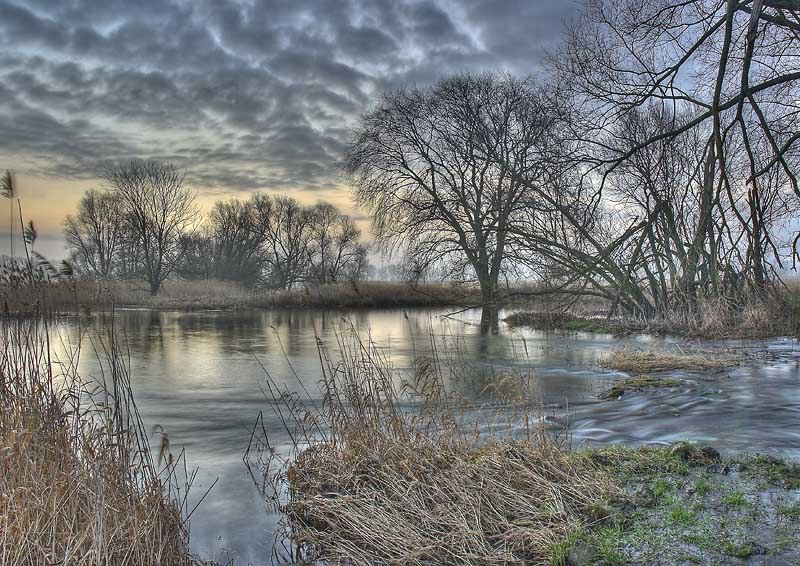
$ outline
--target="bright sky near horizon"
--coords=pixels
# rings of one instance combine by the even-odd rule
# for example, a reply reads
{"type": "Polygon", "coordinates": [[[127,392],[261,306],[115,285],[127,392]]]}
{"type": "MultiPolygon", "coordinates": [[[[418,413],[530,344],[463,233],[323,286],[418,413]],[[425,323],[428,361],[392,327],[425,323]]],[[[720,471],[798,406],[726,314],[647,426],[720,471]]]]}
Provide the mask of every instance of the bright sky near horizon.
{"type": "MultiPolygon", "coordinates": [[[[579,9],[578,1],[482,0],[103,0],[0,0],[0,168],[16,170],[25,218],[34,218],[40,233],[40,250],[58,260],[65,255],[60,234],[64,216],[73,211],[83,190],[101,186],[96,173],[108,162],[137,158],[169,160],[186,170],[204,211],[216,200],[263,190],[290,194],[304,202],[329,200],[355,216],[349,189],[341,184],[337,167],[355,118],[372,104],[380,92],[410,85],[427,85],[444,75],[462,71],[505,70],[524,75],[536,70],[546,49],[555,42],[564,22],[579,9]]],[[[6,232],[9,220],[0,201],[0,231],[6,232]]],[[[9,239],[0,236],[0,253],[7,252],[9,239]]]]}

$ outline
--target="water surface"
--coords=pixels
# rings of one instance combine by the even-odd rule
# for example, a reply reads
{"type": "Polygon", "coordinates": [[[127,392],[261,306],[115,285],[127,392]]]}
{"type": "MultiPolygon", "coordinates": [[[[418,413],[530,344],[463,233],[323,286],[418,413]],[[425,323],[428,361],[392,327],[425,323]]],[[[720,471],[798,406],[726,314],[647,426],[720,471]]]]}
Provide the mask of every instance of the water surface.
{"type": "MultiPolygon", "coordinates": [[[[233,557],[238,564],[268,564],[278,516],[263,502],[242,460],[256,416],[263,410],[267,431],[280,450],[288,450],[288,438],[258,386],[265,380],[262,363],[274,381],[292,391],[308,390],[315,397],[320,370],[316,336],[335,353],[337,340],[353,327],[365,338],[372,340],[398,372],[412,369],[416,357],[430,355],[434,347],[441,357],[475,368],[447,385],[480,405],[492,403],[485,377],[508,367],[535,374],[536,393],[544,403],[551,428],[570,430],[574,445],[618,443],[633,445],[691,439],[710,442],[724,451],[745,450],[767,452],[800,459],[800,360],[794,340],[691,344],[672,339],[641,336],[623,339],[588,333],[551,333],[502,327],[497,335],[480,335],[480,310],[468,311],[443,319],[443,309],[401,309],[336,311],[163,312],[144,310],[119,310],[115,320],[130,349],[132,382],[139,408],[148,431],[158,424],[168,433],[173,453],[185,447],[190,465],[200,467],[192,492],[197,500],[218,477],[216,485],[192,519],[192,548],[203,556],[224,562],[233,557]],[[625,375],[603,369],[598,362],[615,348],[745,347],[752,352],[768,349],[769,354],[741,367],[711,375],[679,374],[690,380],[680,387],[624,395],[619,401],[599,401],[596,394],[614,378],[625,375]]],[[[89,348],[83,348],[79,369],[87,377],[98,373],[97,361],[89,348]]],[[[64,332],[73,344],[79,335],[77,322],[66,322],[64,332]]],[[[97,316],[86,331],[89,338],[105,324],[97,316]]]]}

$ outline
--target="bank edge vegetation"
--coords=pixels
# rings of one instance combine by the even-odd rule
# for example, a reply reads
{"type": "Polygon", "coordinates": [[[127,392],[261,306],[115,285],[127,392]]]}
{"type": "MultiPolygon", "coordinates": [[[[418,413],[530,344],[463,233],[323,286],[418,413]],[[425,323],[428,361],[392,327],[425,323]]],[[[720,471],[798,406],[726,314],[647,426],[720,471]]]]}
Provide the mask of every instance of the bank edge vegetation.
{"type": "Polygon", "coordinates": [[[52,349],[60,337],[47,318],[33,317],[23,319],[3,317],[0,321],[0,520],[0,565],[42,564],[133,565],[149,564],[192,565],[204,563],[189,553],[188,517],[190,513],[187,496],[193,474],[187,472],[182,454],[174,457],[164,436],[157,458],[149,445],[149,433],[144,428],[134,403],[125,357],[113,331],[92,341],[101,365],[99,374],[90,380],[76,371],[81,347],[70,348],[65,357],[54,360],[52,349]]]}

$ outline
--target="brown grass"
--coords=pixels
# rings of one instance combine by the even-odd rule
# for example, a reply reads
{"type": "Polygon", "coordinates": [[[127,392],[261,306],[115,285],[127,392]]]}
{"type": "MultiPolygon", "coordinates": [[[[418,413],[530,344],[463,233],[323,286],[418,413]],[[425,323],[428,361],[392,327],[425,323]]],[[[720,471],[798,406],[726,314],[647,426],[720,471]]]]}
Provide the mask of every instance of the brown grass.
{"type": "Polygon", "coordinates": [[[162,467],[154,462],[130,394],[129,382],[114,341],[96,345],[109,355],[102,383],[82,383],[70,358],[59,364],[50,359],[50,332],[44,320],[4,320],[0,320],[3,347],[0,364],[0,565],[25,564],[139,565],[144,564],[185,565],[198,563],[189,553],[184,499],[178,499],[178,486],[177,461],[167,453],[162,467]]]}
{"type": "Polygon", "coordinates": [[[359,308],[424,307],[458,305],[473,305],[479,303],[479,295],[474,288],[462,285],[438,284],[410,286],[404,283],[384,282],[364,282],[317,286],[305,286],[287,291],[243,288],[231,282],[211,280],[170,280],[165,282],[158,296],[151,296],[142,283],[127,281],[77,279],[25,286],[0,288],[0,310],[5,313],[22,314],[43,311],[73,311],[83,309],[105,310],[113,307],[137,307],[167,310],[238,310],[250,308],[359,308]]]}
{"type": "Polygon", "coordinates": [[[676,308],[648,319],[620,316],[607,318],[608,307],[604,309],[594,299],[586,303],[582,298],[565,311],[563,307],[549,310],[542,304],[531,310],[513,313],[504,320],[511,326],[521,326],[542,329],[557,329],[617,334],[643,333],[661,335],[671,335],[711,339],[759,339],[780,336],[800,336],[800,279],[789,279],[783,284],[778,282],[760,295],[753,295],[743,304],[736,304],[722,299],[706,298],[701,300],[695,313],[676,308]]]}
{"type": "Polygon", "coordinates": [[[738,357],[707,354],[693,354],[677,352],[626,350],[620,350],[612,353],[610,357],[601,362],[606,367],[630,373],[639,374],[672,370],[699,371],[732,367],[737,365],[742,361],[738,357]]]}
{"type": "Polygon", "coordinates": [[[269,396],[295,442],[296,453],[288,460],[278,459],[267,438],[262,439],[260,466],[274,494],[288,493],[288,498],[278,498],[278,507],[287,515],[286,534],[299,551],[293,560],[340,564],[456,565],[546,564],[552,548],[575,530],[592,522],[591,507],[616,491],[608,477],[587,460],[573,456],[528,422],[529,405],[520,398],[506,421],[487,435],[478,434],[484,428],[465,411],[463,401],[449,396],[441,386],[441,364],[436,359],[417,365],[418,373],[412,381],[399,386],[394,374],[375,348],[356,340],[354,345],[340,341],[341,359],[332,361],[323,348],[323,407],[302,403],[298,397],[277,391],[269,381],[269,396]]]}

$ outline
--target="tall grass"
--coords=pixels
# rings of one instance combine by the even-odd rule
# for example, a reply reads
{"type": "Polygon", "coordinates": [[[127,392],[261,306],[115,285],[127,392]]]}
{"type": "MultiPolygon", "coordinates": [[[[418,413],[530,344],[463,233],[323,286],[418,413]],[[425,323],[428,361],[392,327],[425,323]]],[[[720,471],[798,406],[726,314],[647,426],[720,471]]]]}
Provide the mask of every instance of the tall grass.
{"type": "Polygon", "coordinates": [[[133,399],[124,355],[113,333],[92,344],[104,360],[100,377],[96,381],[82,380],[77,371],[79,348],[57,361],[51,357],[53,332],[48,321],[42,318],[8,319],[0,319],[0,501],[0,565],[36,564],[131,565],[151,564],[184,565],[199,563],[189,553],[186,499],[189,483],[182,457],[172,457],[166,444],[155,462],[133,399]]]}
{"type": "Polygon", "coordinates": [[[334,359],[320,342],[322,403],[282,391],[268,378],[265,391],[293,443],[292,453],[284,458],[265,432],[256,436],[246,458],[264,474],[264,483],[279,509],[286,514],[285,534],[295,550],[290,558],[299,561],[342,564],[546,564],[552,548],[574,530],[591,522],[591,506],[616,491],[608,477],[587,460],[575,457],[538,429],[529,418],[532,402],[522,393],[531,390],[524,385],[502,388],[513,392],[500,406],[500,411],[482,423],[463,401],[444,388],[446,369],[437,355],[417,362],[414,379],[399,381],[378,348],[353,336],[339,339],[339,355],[334,359]]]}

